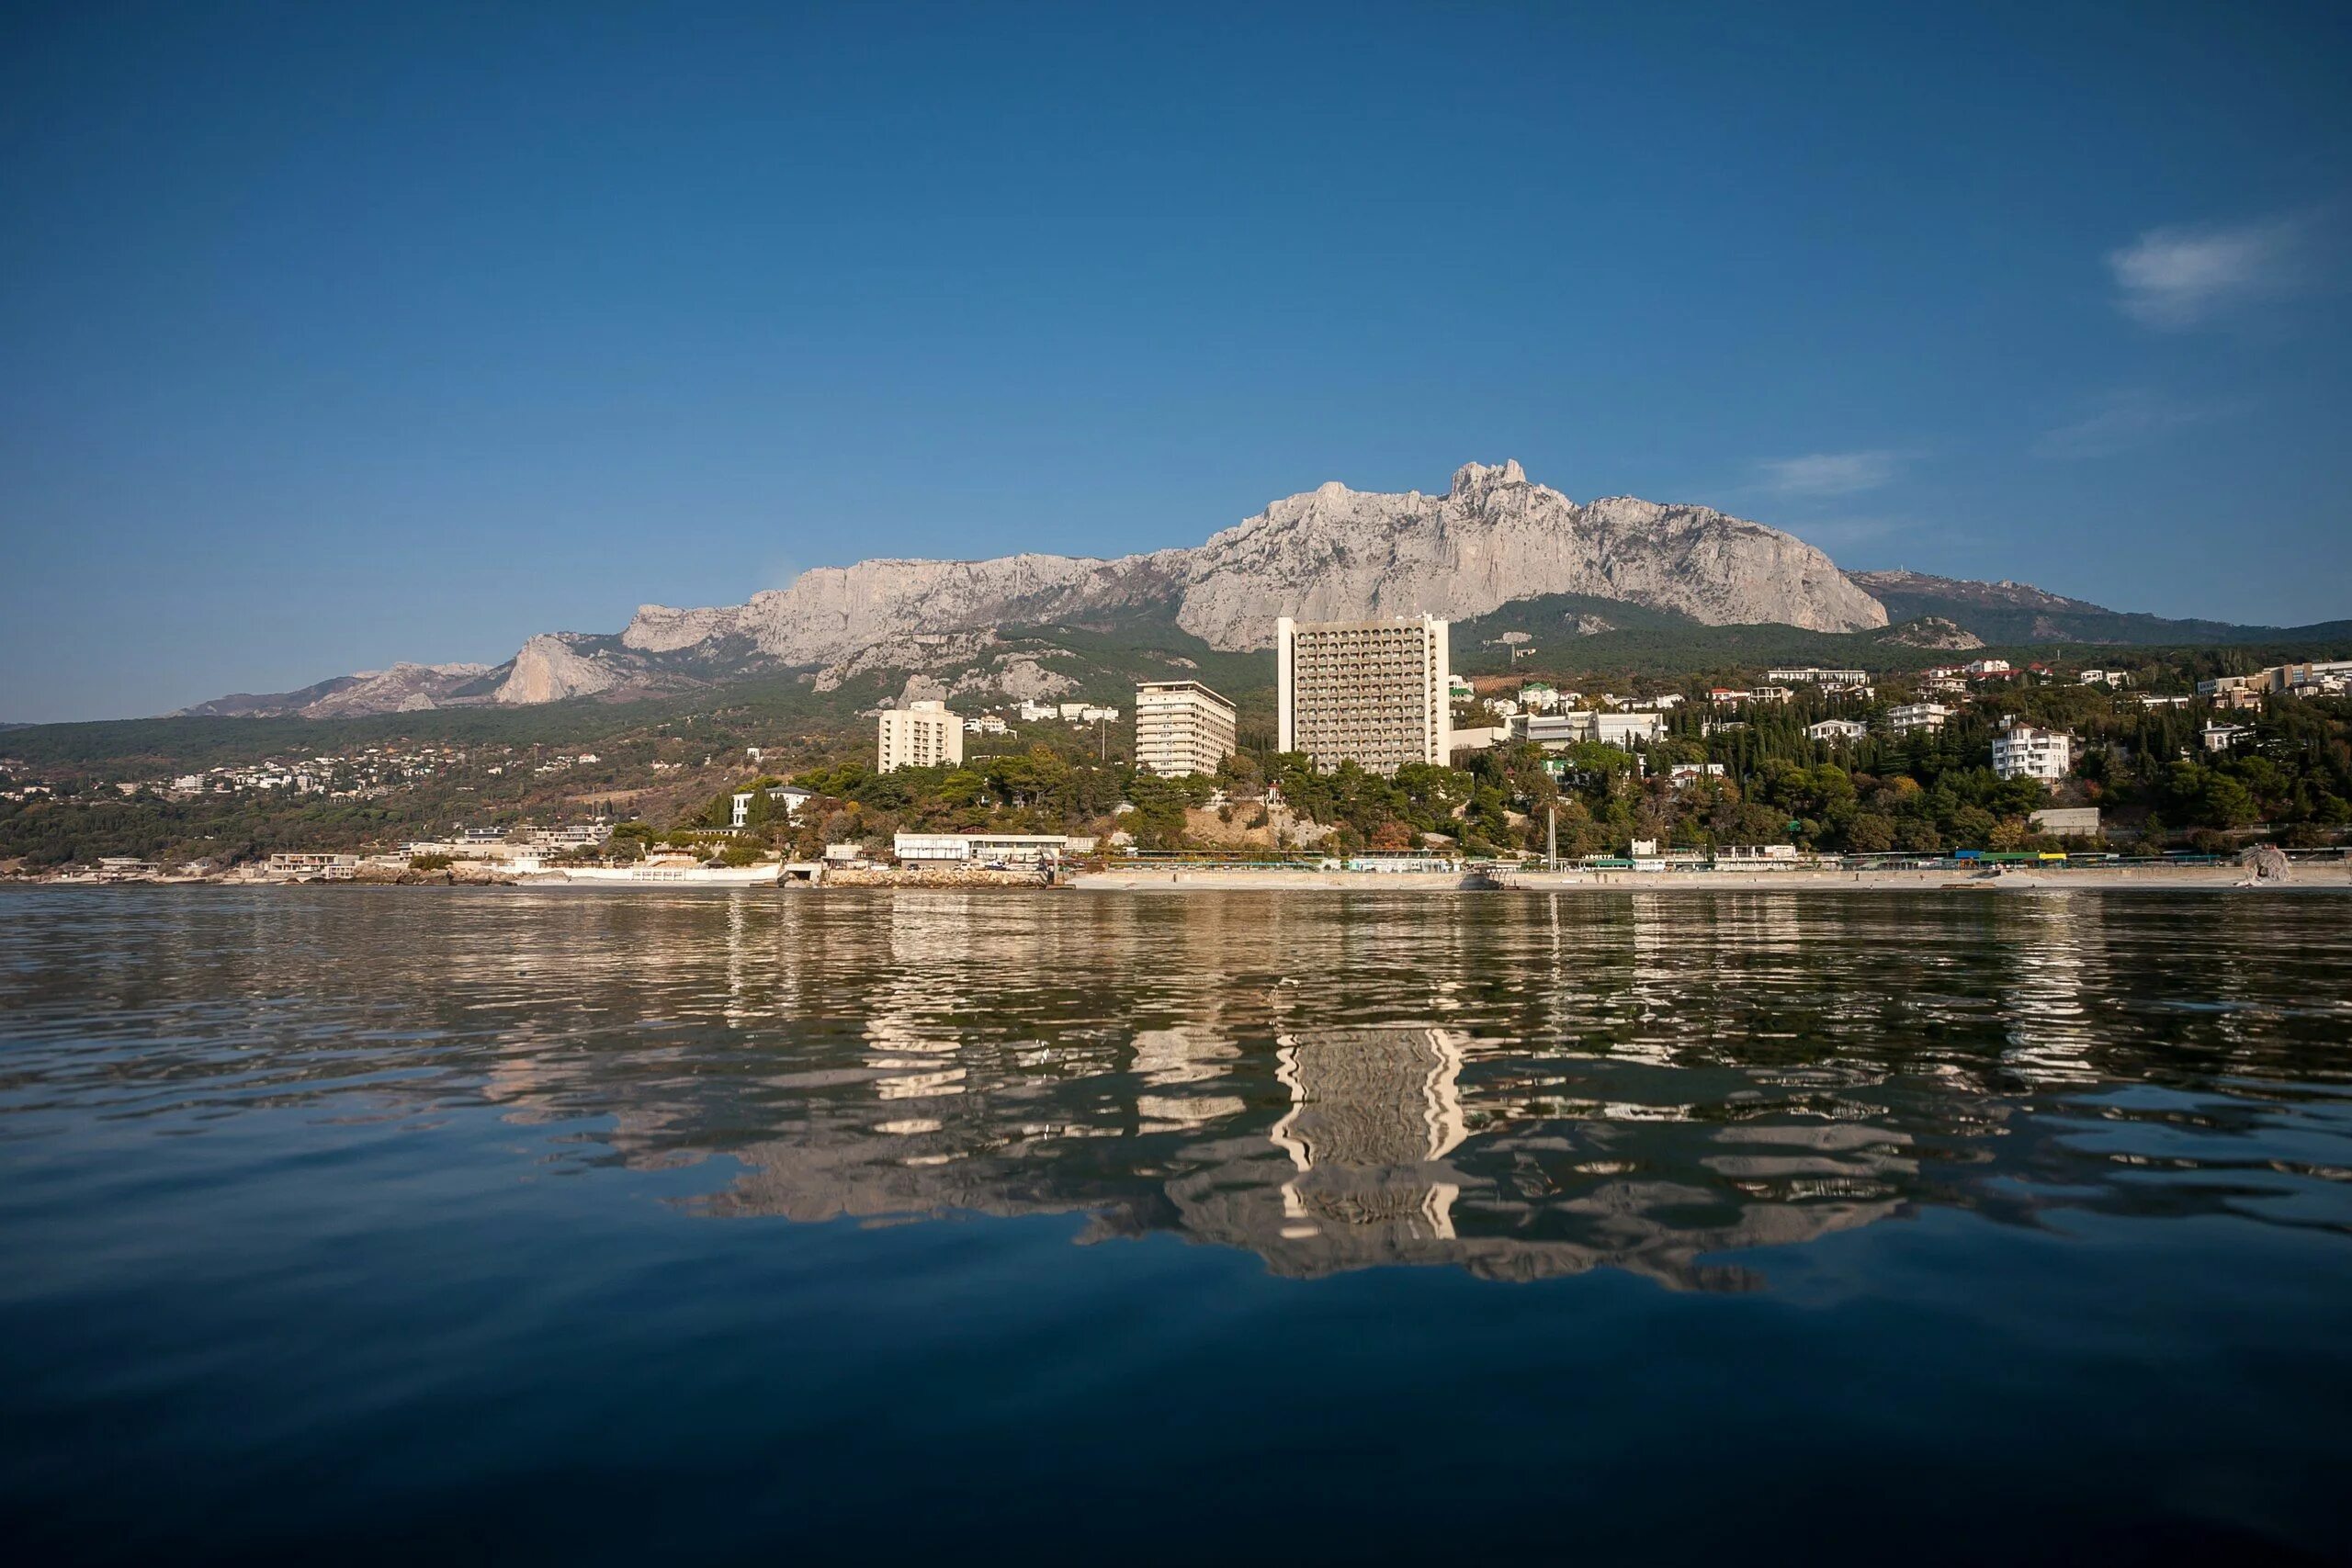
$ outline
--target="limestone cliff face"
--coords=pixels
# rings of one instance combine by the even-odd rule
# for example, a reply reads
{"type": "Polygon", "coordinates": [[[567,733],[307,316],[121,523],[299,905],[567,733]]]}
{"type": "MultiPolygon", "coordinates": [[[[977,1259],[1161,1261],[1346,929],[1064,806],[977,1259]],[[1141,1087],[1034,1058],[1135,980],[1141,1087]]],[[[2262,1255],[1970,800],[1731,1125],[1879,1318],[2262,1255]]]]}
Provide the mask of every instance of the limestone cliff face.
{"type": "Polygon", "coordinates": [[[566,634],[542,634],[530,638],[514,659],[510,672],[493,694],[500,704],[525,705],[550,702],[605,691],[618,683],[618,678],[599,661],[578,651],[566,634]]]}
{"type": "Polygon", "coordinates": [[[1459,619],[1487,613],[1512,600],[1555,592],[1580,593],[1678,611],[1710,624],[1780,622],[1824,631],[1883,626],[1886,612],[1818,550],[1783,533],[1703,508],[1612,497],[1581,507],[1557,491],[1528,481],[1516,461],[1498,466],[1465,465],[1442,497],[1359,492],[1335,483],[1283,501],[1189,553],[1180,624],[1219,649],[1244,649],[1267,644],[1275,615],[1331,619],[1429,613],[1459,619]]]}
{"type": "Polygon", "coordinates": [[[1538,593],[1576,592],[1673,609],[1709,623],[1782,622],[1813,629],[1847,630],[1884,626],[1885,611],[1819,551],[1783,533],[1706,509],[1613,497],[1581,507],[1559,492],[1529,481],[1517,462],[1463,467],[1444,496],[1359,492],[1335,482],[1284,500],[1197,547],[1109,560],[1033,554],[975,561],[875,560],[805,572],[786,589],[762,592],[741,606],[700,611],[643,605],[621,637],[628,648],[663,654],[741,637],[786,665],[832,660],[893,637],[1105,614],[1144,603],[1174,602],[1180,625],[1223,650],[1267,647],[1277,615],[1325,620],[1429,612],[1460,619],[1538,593]]]}
{"type": "Polygon", "coordinates": [[[1140,601],[1166,586],[1153,563],[1181,551],[1111,561],[1040,554],[1027,554],[975,561],[874,559],[842,568],[819,568],[802,573],[787,589],[760,592],[741,606],[685,611],[657,605],[641,606],[621,637],[625,647],[650,652],[676,652],[726,637],[747,637],[765,655],[788,666],[836,660],[869,645],[905,634],[990,627],[1013,620],[1046,620],[1110,609],[1140,601]]]}

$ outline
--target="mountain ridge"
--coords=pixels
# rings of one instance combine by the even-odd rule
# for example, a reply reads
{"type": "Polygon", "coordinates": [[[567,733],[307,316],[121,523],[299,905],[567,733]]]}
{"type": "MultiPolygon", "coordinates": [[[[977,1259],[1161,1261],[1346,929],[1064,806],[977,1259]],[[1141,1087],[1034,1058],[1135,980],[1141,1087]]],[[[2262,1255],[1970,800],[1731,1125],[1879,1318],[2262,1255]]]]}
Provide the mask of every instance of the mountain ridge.
{"type": "Polygon", "coordinates": [[[1775,528],[1705,508],[1611,496],[1583,505],[1529,479],[1517,460],[1462,465],[1443,493],[1359,491],[1335,480],[1283,499],[1196,545],[1103,559],[1029,552],[967,561],[879,558],[811,570],[739,605],[688,608],[642,604],[619,634],[551,632],[536,635],[506,663],[493,667],[412,665],[331,680],[276,696],[242,694],[182,710],[189,714],[313,716],[484,704],[522,705],[590,695],[616,701],[782,670],[826,670],[893,641],[987,630],[1001,625],[1069,623],[1171,609],[1176,626],[1222,652],[1268,647],[1277,615],[1336,620],[1427,613],[1464,619],[1530,596],[1564,592],[1677,612],[1704,625],[1772,621],[1822,631],[1883,626],[1887,612],[1820,550],[1775,528]]]}
{"type": "MultiPolygon", "coordinates": [[[[1770,525],[1704,508],[1614,495],[1579,504],[1506,462],[1462,465],[1443,493],[1358,491],[1334,480],[1282,499],[1195,545],[1104,558],[1028,552],[969,560],[878,558],[810,570],[735,605],[681,607],[642,603],[618,633],[540,632],[502,664],[408,664],[332,678],[289,694],[235,694],[179,711],[187,716],[334,717],[481,705],[526,706],[582,697],[616,702],[685,692],[792,671],[821,691],[884,669],[932,680],[943,660],[979,656],[973,637],[1012,626],[1168,624],[1222,653],[1268,647],[1277,615],[1340,620],[1429,613],[1467,621],[1532,599],[1577,600],[1584,633],[1664,616],[1699,626],[1778,626],[1823,634],[1873,630],[1933,619],[1991,644],[2244,641],[2282,630],[2126,614],[2013,581],[1984,582],[1895,570],[1847,574],[1823,551],[1770,525]]],[[[988,649],[985,678],[958,675],[958,694],[1042,696],[1057,684],[1035,648],[988,649]]]]}

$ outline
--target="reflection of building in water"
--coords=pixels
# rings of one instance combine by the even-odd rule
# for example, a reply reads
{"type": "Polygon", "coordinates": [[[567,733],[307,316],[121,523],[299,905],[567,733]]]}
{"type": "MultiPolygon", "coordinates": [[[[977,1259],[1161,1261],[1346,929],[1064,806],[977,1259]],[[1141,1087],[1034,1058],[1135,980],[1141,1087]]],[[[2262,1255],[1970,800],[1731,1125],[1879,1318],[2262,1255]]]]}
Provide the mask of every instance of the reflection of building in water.
{"type": "Polygon", "coordinates": [[[2008,1021],[2009,1048],[2003,1053],[2003,1063],[2029,1082],[2048,1085],[2095,1082],[2100,1076],[2088,1058],[2099,1034],[2086,1003],[2086,972],[2101,944],[2104,901],[2097,897],[2061,891],[2007,902],[2021,905],[2025,929],[2004,931],[2011,971],[2001,999],[2008,1021]]]}
{"type": "Polygon", "coordinates": [[[1438,1030],[1366,1029],[1284,1037],[1279,1045],[1277,1077],[1291,1091],[1293,1105],[1269,1134],[1289,1156],[1299,1174],[1282,1188],[1286,1235],[1312,1235],[1318,1224],[1391,1225],[1447,1239],[1453,1235],[1451,1210],[1460,1184],[1430,1169],[1467,1135],[1458,1093],[1464,1036],[1438,1030]]]}

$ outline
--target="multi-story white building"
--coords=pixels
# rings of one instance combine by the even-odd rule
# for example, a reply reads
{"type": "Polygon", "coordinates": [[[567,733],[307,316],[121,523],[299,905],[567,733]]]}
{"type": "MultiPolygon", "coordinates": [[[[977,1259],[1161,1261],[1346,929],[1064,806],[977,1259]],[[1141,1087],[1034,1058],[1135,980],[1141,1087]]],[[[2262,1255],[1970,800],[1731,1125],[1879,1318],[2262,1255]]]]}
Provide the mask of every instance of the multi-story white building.
{"type": "Polygon", "coordinates": [[[1235,705],[1201,682],[1184,680],[1138,683],[1135,694],[1136,734],[1135,766],[1165,776],[1212,775],[1235,749],[1235,705]]]}
{"type": "Polygon", "coordinates": [[[1859,669],[1825,669],[1814,667],[1770,669],[1765,676],[1768,682],[1775,683],[1802,683],[1852,685],[1866,683],[1869,679],[1868,672],[1859,669]]]}
{"type": "Polygon", "coordinates": [[[1955,711],[1944,705],[1930,703],[1894,705],[1888,710],[1888,722],[1897,735],[1918,730],[1939,731],[1955,711]]]}
{"type": "Polygon", "coordinates": [[[1548,682],[1528,682],[1521,686],[1519,695],[1520,705],[1532,712],[1549,712],[1559,706],[1562,699],[1559,691],[1548,682]]]}
{"type": "Polygon", "coordinates": [[[2203,749],[2209,752],[2225,751],[2255,734],[2253,726],[2229,724],[2209,721],[2199,732],[2203,749]]]}
{"type": "Polygon", "coordinates": [[[1861,739],[1868,734],[1867,725],[1856,720],[1832,718],[1820,721],[1807,727],[1806,733],[1814,740],[1849,741],[1861,739]]]}
{"type": "Polygon", "coordinates": [[[883,710],[879,716],[878,772],[887,773],[907,767],[925,767],[958,763],[963,761],[963,727],[961,717],[947,710],[943,701],[915,701],[904,708],[883,710]]]}
{"type": "Polygon", "coordinates": [[[1998,778],[2027,777],[2052,783],[2065,776],[2071,766],[2074,738],[2068,733],[2044,730],[2012,718],[2005,721],[1993,741],[1993,768],[1998,778]]]}
{"type": "Polygon", "coordinates": [[[1306,752],[1320,770],[1351,759],[1367,771],[1386,775],[1411,762],[1445,765],[1451,751],[1447,621],[1423,615],[1387,621],[1316,623],[1280,617],[1277,624],[1279,750],[1306,752]]]}
{"type": "Polygon", "coordinates": [[[752,804],[757,795],[763,793],[772,805],[782,808],[786,820],[796,820],[803,805],[814,796],[812,791],[794,785],[775,785],[760,791],[747,790],[735,792],[731,797],[730,826],[739,829],[749,826],[752,804]]]}
{"type": "Polygon", "coordinates": [[[1655,742],[1667,738],[1666,716],[1656,712],[1601,713],[1589,710],[1575,710],[1556,715],[1517,715],[1510,717],[1508,730],[1510,739],[1557,748],[1583,741],[1596,740],[1631,750],[1635,741],[1655,742]]]}

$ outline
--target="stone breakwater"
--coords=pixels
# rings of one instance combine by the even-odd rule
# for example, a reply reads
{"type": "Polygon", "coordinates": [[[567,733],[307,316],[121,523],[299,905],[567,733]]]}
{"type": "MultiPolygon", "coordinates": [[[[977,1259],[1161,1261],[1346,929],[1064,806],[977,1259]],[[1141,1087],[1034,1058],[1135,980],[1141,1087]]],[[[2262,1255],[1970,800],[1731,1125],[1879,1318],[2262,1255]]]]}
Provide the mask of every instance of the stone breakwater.
{"type": "Polygon", "coordinates": [[[826,868],[820,885],[826,888],[853,887],[913,889],[1038,888],[1049,886],[1039,873],[1029,871],[993,871],[977,867],[940,866],[933,867],[864,868],[826,868]]]}

